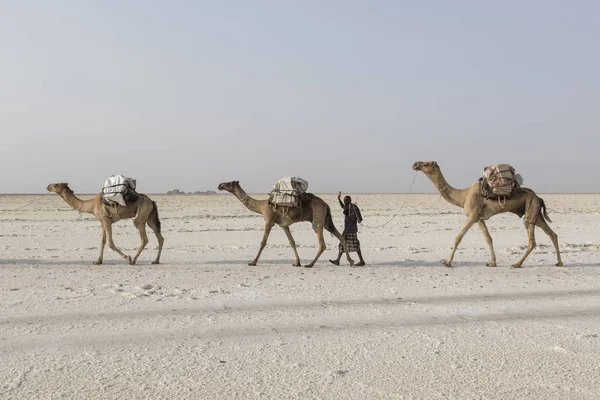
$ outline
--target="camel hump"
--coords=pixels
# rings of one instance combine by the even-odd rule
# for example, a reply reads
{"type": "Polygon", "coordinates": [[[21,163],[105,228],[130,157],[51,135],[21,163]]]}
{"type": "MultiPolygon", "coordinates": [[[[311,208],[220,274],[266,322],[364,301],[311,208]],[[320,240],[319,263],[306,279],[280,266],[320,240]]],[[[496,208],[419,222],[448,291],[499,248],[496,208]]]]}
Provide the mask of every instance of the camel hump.
{"type": "Polygon", "coordinates": [[[308,202],[318,197],[313,194],[313,193],[306,192],[301,194],[298,197],[301,202],[308,202]]]}
{"type": "Polygon", "coordinates": [[[138,193],[134,190],[128,190],[124,195],[124,199],[126,203],[130,203],[135,202],[140,198],[140,194],[138,193]]]}

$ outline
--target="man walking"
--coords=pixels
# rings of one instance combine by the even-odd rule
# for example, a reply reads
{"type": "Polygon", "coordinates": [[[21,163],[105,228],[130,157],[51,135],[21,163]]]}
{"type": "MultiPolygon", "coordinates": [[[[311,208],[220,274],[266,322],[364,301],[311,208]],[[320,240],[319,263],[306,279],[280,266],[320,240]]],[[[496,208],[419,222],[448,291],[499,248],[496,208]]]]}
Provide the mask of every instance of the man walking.
{"type": "MultiPolygon", "coordinates": [[[[360,260],[356,266],[364,266],[365,264],[360,247],[360,243],[357,236],[358,228],[356,224],[362,222],[362,217],[358,206],[352,203],[352,200],[350,196],[345,196],[343,202],[341,199],[342,194],[341,190],[338,194],[338,201],[343,210],[343,213],[345,217],[344,222],[345,224],[343,233],[348,251],[349,252],[356,252],[360,260]]],[[[338,266],[343,253],[343,247],[340,242],[338,256],[336,260],[330,260],[331,263],[338,266]]]]}

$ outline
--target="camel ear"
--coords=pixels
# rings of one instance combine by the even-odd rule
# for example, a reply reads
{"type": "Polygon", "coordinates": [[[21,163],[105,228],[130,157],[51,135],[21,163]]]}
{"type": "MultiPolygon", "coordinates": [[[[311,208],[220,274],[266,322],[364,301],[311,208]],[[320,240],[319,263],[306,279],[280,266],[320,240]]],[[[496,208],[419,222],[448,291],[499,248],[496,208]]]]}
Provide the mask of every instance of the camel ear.
{"type": "Polygon", "coordinates": [[[433,161],[431,164],[432,166],[437,167],[438,166],[437,162],[433,161]]]}
{"type": "Polygon", "coordinates": [[[239,181],[234,181],[235,186],[236,185],[239,185],[239,181]]]}

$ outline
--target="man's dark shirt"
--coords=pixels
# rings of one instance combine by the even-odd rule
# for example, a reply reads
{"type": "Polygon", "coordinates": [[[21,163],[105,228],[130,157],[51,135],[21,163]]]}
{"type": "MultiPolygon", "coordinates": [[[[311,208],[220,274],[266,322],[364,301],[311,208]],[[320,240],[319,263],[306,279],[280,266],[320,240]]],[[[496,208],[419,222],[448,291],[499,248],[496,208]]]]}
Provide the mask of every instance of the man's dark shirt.
{"type": "Polygon", "coordinates": [[[352,203],[345,205],[339,198],[338,200],[344,211],[342,212],[345,216],[345,225],[344,229],[343,234],[350,233],[357,233],[358,231],[357,222],[357,218],[356,213],[354,209],[354,205],[352,203]]]}

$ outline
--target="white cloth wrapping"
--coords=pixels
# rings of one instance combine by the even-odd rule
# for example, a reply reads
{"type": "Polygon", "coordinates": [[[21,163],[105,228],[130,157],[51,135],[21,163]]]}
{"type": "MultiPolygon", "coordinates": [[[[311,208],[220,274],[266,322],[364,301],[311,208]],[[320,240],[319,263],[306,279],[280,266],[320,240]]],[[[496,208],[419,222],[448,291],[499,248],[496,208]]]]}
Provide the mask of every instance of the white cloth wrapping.
{"type": "Polygon", "coordinates": [[[306,192],[308,188],[308,182],[300,177],[292,176],[282,178],[275,183],[270,194],[271,203],[281,207],[299,207],[300,203],[298,196],[306,192]]]}
{"type": "Polygon", "coordinates": [[[515,176],[515,180],[517,184],[517,186],[522,186],[524,181],[523,177],[518,173],[516,173],[515,176]]]}
{"type": "Polygon", "coordinates": [[[300,177],[292,176],[282,178],[276,182],[272,189],[272,192],[288,192],[295,191],[299,194],[305,193],[308,188],[308,182],[300,177]]]}
{"type": "Polygon", "coordinates": [[[135,191],[136,187],[136,179],[128,178],[122,175],[113,175],[105,181],[104,186],[102,190],[102,195],[103,199],[114,202],[118,203],[122,206],[127,206],[123,196],[126,193],[130,190],[135,191]]]}

